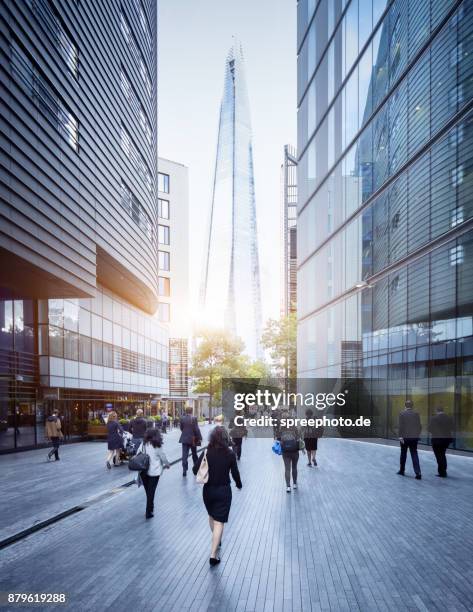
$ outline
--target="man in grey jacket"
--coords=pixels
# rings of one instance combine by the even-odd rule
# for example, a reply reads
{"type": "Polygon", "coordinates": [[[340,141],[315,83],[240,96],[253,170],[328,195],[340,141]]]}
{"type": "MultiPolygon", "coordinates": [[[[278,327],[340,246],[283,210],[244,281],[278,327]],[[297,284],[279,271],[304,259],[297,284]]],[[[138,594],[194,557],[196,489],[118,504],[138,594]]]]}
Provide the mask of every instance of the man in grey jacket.
{"type": "Polygon", "coordinates": [[[198,458],[197,453],[197,446],[201,445],[202,435],[198,425],[197,418],[192,415],[192,407],[186,407],[186,414],[180,418],[180,423],[181,435],[179,441],[182,445],[182,458],[183,476],[186,476],[188,468],[188,457],[189,451],[190,449],[192,454],[193,466],[197,463],[198,458]]]}
{"type": "Polygon", "coordinates": [[[421,423],[419,414],[414,410],[412,400],[406,400],[404,409],[399,416],[399,438],[401,450],[400,457],[400,469],[397,473],[404,476],[407,456],[407,450],[409,449],[415,474],[417,480],[421,480],[421,473],[417,448],[421,432],[421,423]]]}

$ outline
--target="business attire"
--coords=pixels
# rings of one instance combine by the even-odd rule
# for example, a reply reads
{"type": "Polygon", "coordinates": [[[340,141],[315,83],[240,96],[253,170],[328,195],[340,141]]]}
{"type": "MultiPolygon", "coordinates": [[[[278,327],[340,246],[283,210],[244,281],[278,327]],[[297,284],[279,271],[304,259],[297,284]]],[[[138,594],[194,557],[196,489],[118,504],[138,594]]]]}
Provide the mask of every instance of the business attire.
{"type": "MultiPolygon", "coordinates": [[[[211,448],[207,448],[207,458],[209,474],[208,481],[203,487],[203,499],[208,515],[216,521],[223,523],[228,522],[229,513],[231,505],[232,497],[230,473],[238,489],[242,489],[242,484],[235,454],[230,448],[211,448]]],[[[194,474],[197,474],[204,455],[203,451],[193,469],[194,474]]]]}
{"type": "Polygon", "coordinates": [[[399,437],[404,439],[400,444],[401,449],[400,458],[400,467],[399,474],[404,475],[407,456],[407,451],[409,450],[411,457],[414,470],[417,478],[421,479],[421,473],[417,447],[420,438],[421,430],[421,423],[419,414],[411,408],[406,408],[399,414],[399,437]]]}
{"type": "Polygon", "coordinates": [[[242,459],[241,458],[242,446],[242,439],[247,436],[248,432],[246,426],[237,426],[235,425],[230,431],[229,433],[232,440],[232,445],[238,460],[242,459]]]}
{"type": "Polygon", "coordinates": [[[193,465],[195,466],[198,460],[197,451],[197,446],[201,444],[202,436],[198,425],[197,418],[191,415],[185,415],[181,417],[180,422],[181,435],[178,442],[182,444],[182,459],[183,475],[186,475],[188,468],[188,461],[189,449],[192,454],[193,465]]]}
{"type": "Polygon", "coordinates": [[[437,461],[438,469],[438,475],[441,477],[447,477],[447,464],[446,451],[451,442],[454,440],[454,422],[451,416],[443,412],[439,412],[429,420],[429,430],[432,440],[432,447],[437,461]]]}
{"type": "Polygon", "coordinates": [[[154,508],[154,499],[156,490],[159,480],[164,468],[169,468],[170,464],[165,454],[160,448],[156,447],[149,443],[144,443],[139,446],[138,452],[144,451],[149,457],[149,466],[147,471],[140,472],[140,476],[146,493],[146,518],[150,518],[153,516],[154,508]]]}
{"type": "Polygon", "coordinates": [[[130,423],[129,430],[133,437],[132,440],[136,450],[143,441],[145,433],[148,427],[148,421],[143,417],[135,417],[130,423]]]}

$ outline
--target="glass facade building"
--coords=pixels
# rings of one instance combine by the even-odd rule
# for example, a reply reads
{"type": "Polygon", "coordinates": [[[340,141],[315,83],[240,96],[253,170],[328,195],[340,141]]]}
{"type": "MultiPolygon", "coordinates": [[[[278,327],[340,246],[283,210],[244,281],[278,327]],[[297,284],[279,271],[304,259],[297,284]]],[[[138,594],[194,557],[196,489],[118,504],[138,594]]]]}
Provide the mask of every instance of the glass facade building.
{"type": "Polygon", "coordinates": [[[379,437],[396,438],[398,415],[406,398],[412,398],[421,415],[424,441],[428,442],[427,421],[439,403],[455,418],[457,433],[456,448],[473,450],[473,208],[473,1],[403,0],[300,0],[298,4],[298,316],[299,320],[298,367],[300,377],[334,377],[356,372],[365,378],[373,390],[371,408],[379,437]]]}
{"type": "Polygon", "coordinates": [[[205,245],[203,277],[201,291],[201,307],[204,323],[225,328],[242,339],[245,344],[245,352],[254,357],[261,355],[260,342],[262,319],[259,262],[257,235],[252,139],[249,105],[245,76],[243,52],[240,45],[235,42],[226,58],[224,90],[221,104],[215,169],[208,235],[205,245]]]}
{"type": "Polygon", "coordinates": [[[0,3],[0,107],[0,452],[30,447],[44,443],[44,418],[58,408],[67,440],[91,434],[97,417],[114,407],[123,416],[139,407],[156,412],[161,397],[168,394],[168,329],[154,317],[160,300],[158,264],[159,241],[170,242],[169,230],[158,225],[157,98],[157,2],[153,0],[113,0],[74,2],[63,0],[5,0],[0,3]]]}

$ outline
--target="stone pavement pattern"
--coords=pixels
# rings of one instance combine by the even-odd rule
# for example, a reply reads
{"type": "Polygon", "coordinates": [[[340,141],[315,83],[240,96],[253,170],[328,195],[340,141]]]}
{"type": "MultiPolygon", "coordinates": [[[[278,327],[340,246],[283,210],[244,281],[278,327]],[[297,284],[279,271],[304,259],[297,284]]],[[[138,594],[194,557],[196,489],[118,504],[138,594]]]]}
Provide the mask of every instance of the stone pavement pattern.
{"type": "MultiPolygon", "coordinates": [[[[0,455],[0,541],[30,527],[34,524],[50,518],[92,498],[130,481],[134,476],[125,465],[107,470],[105,466],[107,443],[102,441],[61,445],[60,450],[60,461],[47,462],[46,458],[49,449],[40,449],[4,455],[0,455]]],[[[180,429],[171,429],[164,437],[164,449],[170,461],[177,459],[181,456],[181,446],[178,442],[180,429]]],[[[211,427],[204,424],[201,429],[205,442],[211,427]]]]}
{"type": "Polygon", "coordinates": [[[397,476],[398,448],[338,439],[322,439],[318,456],[320,467],[308,469],[302,455],[299,462],[299,490],[288,495],[284,488],[282,459],[270,453],[271,440],[246,439],[240,464],[243,484],[242,492],[233,488],[233,504],[223,540],[221,565],[209,569],[209,530],[200,488],[191,476],[184,479],[178,465],[164,474],[157,488],[155,519],[144,520],[144,491],[132,487],[100,504],[95,505],[1,551],[0,558],[0,591],[67,592],[69,604],[57,609],[84,610],[158,610],[165,612],[188,610],[244,611],[445,610],[473,610],[473,457],[449,456],[449,479],[435,478],[435,464],[432,452],[420,452],[423,480],[415,481],[410,468],[405,477],[397,476]]]}

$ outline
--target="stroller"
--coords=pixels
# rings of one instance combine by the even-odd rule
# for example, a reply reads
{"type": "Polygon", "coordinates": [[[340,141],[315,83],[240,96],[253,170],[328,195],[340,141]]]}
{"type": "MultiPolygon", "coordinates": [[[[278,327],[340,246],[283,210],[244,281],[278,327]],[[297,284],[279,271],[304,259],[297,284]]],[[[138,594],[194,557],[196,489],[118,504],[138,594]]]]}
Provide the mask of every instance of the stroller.
{"type": "Polygon", "coordinates": [[[130,432],[124,431],[123,434],[123,447],[121,451],[121,461],[128,461],[131,457],[135,455],[137,451],[133,442],[133,437],[130,432]]]}

